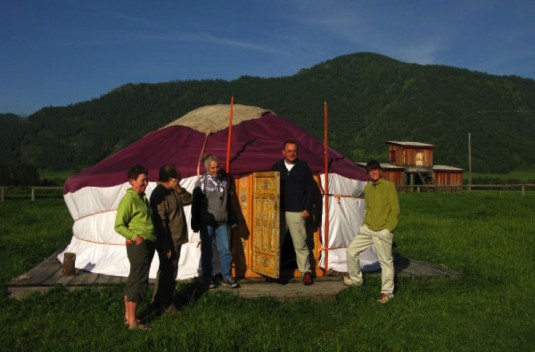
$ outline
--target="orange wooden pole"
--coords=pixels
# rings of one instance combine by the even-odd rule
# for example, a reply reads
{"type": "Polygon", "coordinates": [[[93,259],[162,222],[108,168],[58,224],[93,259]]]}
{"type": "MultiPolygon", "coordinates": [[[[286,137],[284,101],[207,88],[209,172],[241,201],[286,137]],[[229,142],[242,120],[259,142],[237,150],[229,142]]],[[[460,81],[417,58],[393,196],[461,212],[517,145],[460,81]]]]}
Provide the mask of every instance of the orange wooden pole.
{"type": "Polygon", "coordinates": [[[227,144],[226,165],[226,169],[225,169],[228,176],[230,173],[230,156],[231,144],[232,126],[233,114],[234,98],[233,96],[231,97],[230,110],[229,122],[228,133],[227,144]]]}
{"type": "Polygon", "coordinates": [[[205,140],[202,147],[201,152],[199,156],[197,168],[197,176],[199,179],[201,171],[201,166],[202,158],[203,158],[207,143],[207,140],[209,136],[209,133],[206,133],[205,136],[205,140]]]}
{"type": "MultiPolygon", "coordinates": [[[[324,190],[325,194],[329,194],[328,181],[329,183],[328,173],[329,171],[328,166],[329,162],[328,147],[328,105],[326,100],[324,103],[324,170],[325,174],[324,179],[324,190]]],[[[324,200],[325,217],[324,230],[324,234],[325,242],[323,245],[325,253],[325,275],[328,276],[328,265],[329,243],[329,197],[325,195],[324,200]]]]}

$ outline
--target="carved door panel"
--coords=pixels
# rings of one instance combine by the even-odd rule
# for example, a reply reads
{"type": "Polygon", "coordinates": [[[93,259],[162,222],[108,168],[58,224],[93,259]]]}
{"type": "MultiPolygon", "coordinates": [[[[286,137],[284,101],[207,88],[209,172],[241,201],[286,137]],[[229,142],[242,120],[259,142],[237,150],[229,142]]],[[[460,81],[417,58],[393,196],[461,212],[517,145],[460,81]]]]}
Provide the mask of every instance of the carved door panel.
{"type": "Polygon", "coordinates": [[[253,225],[252,240],[253,244],[252,249],[252,270],[260,274],[273,278],[279,278],[280,276],[280,182],[279,172],[276,171],[272,172],[258,172],[253,174],[253,225]]]}

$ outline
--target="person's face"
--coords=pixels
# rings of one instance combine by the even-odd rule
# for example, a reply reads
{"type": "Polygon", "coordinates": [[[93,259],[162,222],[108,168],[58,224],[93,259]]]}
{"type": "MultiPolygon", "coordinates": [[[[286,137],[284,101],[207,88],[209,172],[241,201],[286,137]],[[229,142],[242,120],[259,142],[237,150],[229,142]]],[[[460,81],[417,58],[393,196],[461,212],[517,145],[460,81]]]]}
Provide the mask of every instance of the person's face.
{"type": "Polygon", "coordinates": [[[180,172],[177,171],[177,178],[169,178],[169,185],[171,188],[175,188],[179,184],[181,180],[181,176],[180,172]]]}
{"type": "Polygon", "coordinates": [[[368,171],[368,174],[371,180],[374,182],[378,181],[381,177],[382,174],[380,169],[376,168],[377,169],[372,169],[368,171]]]}
{"type": "Polygon", "coordinates": [[[170,178],[169,181],[169,187],[172,188],[176,187],[179,184],[180,180],[176,178],[170,178]]]}
{"type": "Polygon", "coordinates": [[[143,194],[145,191],[148,184],[148,175],[146,174],[141,174],[139,175],[138,175],[137,179],[130,179],[130,183],[132,187],[133,190],[139,194],[143,194]]]}
{"type": "Polygon", "coordinates": [[[210,161],[207,169],[208,173],[212,175],[212,176],[216,176],[219,174],[220,168],[219,163],[216,161],[210,161]]]}
{"type": "Polygon", "coordinates": [[[297,158],[298,149],[296,144],[293,144],[289,143],[287,144],[286,144],[282,152],[284,158],[287,163],[292,164],[294,163],[297,158]]]}

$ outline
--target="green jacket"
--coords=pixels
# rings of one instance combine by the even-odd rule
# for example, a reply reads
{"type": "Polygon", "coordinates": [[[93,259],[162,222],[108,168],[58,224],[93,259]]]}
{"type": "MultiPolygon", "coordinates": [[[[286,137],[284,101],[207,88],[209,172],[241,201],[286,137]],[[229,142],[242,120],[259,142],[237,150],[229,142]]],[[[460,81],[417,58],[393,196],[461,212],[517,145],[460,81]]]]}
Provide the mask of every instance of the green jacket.
{"type": "Polygon", "coordinates": [[[376,182],[371,182],[365,186],[365,194],[366,212],[364,222],[370,230],[379,231],[386,229],[392,233],[398,224],[398,218],[400,210],[397,192],[393,183],[381,178],[376,182]]]}
{"type": "Polygon", "coordinates": [[[137,234],[146,240],[153,241],[157,240],[152,219],[152,212],[148,201],[145,195],[140,195],[131,188],[129,188],[123,197],[120,202],[118,207],[114,229],[128,240],[135,241],[137,234]]]}

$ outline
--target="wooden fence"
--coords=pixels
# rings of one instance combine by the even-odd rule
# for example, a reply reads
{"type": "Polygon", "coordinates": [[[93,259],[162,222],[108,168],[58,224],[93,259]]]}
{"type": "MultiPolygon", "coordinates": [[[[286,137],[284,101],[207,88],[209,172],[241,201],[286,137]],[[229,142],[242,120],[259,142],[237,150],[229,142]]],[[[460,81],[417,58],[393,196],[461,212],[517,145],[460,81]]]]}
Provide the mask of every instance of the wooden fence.
{"type": "Polygon", "coordinates": [[[39,198],[46,198],[50,198],[51,191],[53,191],[53,196],[59,198],[63,196],[62,191],[64,187],[8,187],[0,186],[0,202],[4,202],[8,196],[9,198],[24,199],[29,198],[32,202],[39,198]],[[41,196],[44,193],[50,196],[41,196]],[[41,197],[38,196],[40,192],[41,197]]]}
{"type": "Polygon", "coordinates": [[[515,191],[519,191],[523,197],[527,192],[531,191],[535,191],[535,184],[473,184],[471,185],[406,185],[396,186],[398,191],[407,192],[455,192],[477,190],[494,190],[515,191]]]}
{"type": "MultiPolygon", "coordinates": [[[[477,190],[496,190],[519,191],[523,197],[528,192],[535,192],[535,184],[480,184],[474,185],[411,185],[413,186],[407,185],[396,186],[399,192],[455,192],[477,190]]],[[[30,192],[29,197],[32,202],[39,198],[38,191],[58,191],[58,197],[62,197],[60,190],[63,190],[63,187],[29,187],[30,192]]],[[[6,198],[6,189],[12,189],[16,187],[6,187],[0,186],[0,202],[4,202],[6,198]]],[[[18,189],[11,198],[24,199],[28,197],[28,194],[18,189]]],[[[43,198],[51,198],[49,197],[40,197],[43,198]]]]}

